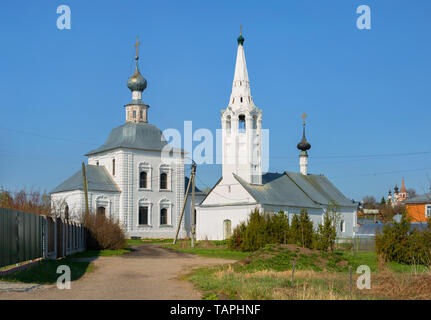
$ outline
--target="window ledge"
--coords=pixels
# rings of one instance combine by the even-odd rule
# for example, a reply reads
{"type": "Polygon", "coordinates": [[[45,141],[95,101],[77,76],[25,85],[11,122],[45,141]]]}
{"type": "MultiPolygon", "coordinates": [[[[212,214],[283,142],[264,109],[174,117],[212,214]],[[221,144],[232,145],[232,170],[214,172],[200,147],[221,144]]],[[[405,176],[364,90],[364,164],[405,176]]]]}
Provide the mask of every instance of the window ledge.
{"type": "Polygon", "coordinates": [[[159,225],[160,228],[171,228],[174,226],[172,225],[159,225]]]}
{"type": "Polygon", "coordinates": [[[152,228],[152,225],[148,225],[138,224],[137,227],[140,228],[152,228]]]}
{"type": "Polygon", "coordinates": [[[152,189],[150,188],[139,188],[138,186],[138,191],[152,191],[152,189]]]}

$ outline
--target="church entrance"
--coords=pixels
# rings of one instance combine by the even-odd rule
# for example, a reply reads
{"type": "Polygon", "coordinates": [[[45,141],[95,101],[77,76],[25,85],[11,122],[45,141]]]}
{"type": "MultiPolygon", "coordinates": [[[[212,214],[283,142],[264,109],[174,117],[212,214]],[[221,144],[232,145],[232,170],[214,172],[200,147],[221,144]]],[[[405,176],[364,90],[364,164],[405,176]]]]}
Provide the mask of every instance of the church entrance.
{"type": "Polygon", "coordinates": [[[224,239],[229,239],[231,236],[232,231],[231,228],[231,220],[227,220],[229,219],[225,220],[224,221],[224,239]]]}
{"type": "Polygon", "coordinates": [[[97,216],[105,216],[105,207],[101,206],[97,207],[97,216]]]}

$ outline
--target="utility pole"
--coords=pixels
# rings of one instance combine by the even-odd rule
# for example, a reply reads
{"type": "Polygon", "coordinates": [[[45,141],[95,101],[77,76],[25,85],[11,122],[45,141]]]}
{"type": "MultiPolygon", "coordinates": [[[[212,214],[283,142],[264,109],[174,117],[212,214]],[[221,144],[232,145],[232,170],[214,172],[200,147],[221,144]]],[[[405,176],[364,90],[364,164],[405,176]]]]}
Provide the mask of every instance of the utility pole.
{"type": "Polygon", "coordinates": [[[192,191],[191,210],[191,247],[194,248],[195,242],[196,220],[195,222],[195,182],[196,168],[196,164],[193,160],[192,167],[191,175],[192,185],[192,191]]]}
{"type": "Polygon", "coordinates": [[[89,213],[88,198],[88,190],[86,174],[84,161],[83,163],[82,161],[82,165],[83,183],[85,199],[85,211],[87,215],[89,213]]]}
{"type": "MultiPolygon", "coordinates": [[[[184,199],[183,206],[182,206],[180,218],[177,225],[176,234],[174,239],[173,244],[176,244],[181,224],[182,219],[184,214],[184,212],[188,197],[189,193],[189,191],[193,176],[191,175],[187,186],[185,195],[186,195],[184,199]]],[[[192,173],[193,171],[193,165],[196,166],[193,160],[192,169],[192,173]]]]}

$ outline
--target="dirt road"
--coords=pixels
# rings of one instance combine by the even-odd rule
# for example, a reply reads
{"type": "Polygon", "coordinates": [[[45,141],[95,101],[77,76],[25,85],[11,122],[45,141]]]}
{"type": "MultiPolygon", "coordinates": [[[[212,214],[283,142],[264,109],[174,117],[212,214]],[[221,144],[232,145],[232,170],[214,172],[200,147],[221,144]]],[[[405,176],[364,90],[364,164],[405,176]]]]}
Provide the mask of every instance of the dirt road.
{"type": "Polygon", "coordinates": [[[60,290],[54,285],[45,285],[23,292],[0,291],[0,299],[64,299],[68,300],[75,299],[147,299],[151,300],[162,299],[201,299],[201,294],[195,290],[190,282],[178,279],[180,275],[195,267],[229,263],[235,261],[225,259],[207,258],[162,248],[158,245],[148,244],[134,247],[134,251],[118,257],[100,257],[93,261],[95,270],[76,281],[72,282],[70,291],[66,289],[60,290]]]}

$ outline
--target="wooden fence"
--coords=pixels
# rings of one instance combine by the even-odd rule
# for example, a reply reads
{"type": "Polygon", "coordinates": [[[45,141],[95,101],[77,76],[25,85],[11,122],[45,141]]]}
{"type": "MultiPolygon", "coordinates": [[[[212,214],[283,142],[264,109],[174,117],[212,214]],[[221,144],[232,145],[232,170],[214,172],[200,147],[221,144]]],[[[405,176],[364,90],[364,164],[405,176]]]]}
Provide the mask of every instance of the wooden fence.
{"type": "Polygon", "coordinates": [[[50,258],[54,259],[64,257],[68,255],[85,250],[85,227],[79,223],[18,211],[4,208],[0,208],[0,267],[11,265],[22,262],[39,258],[50,258]]]}

